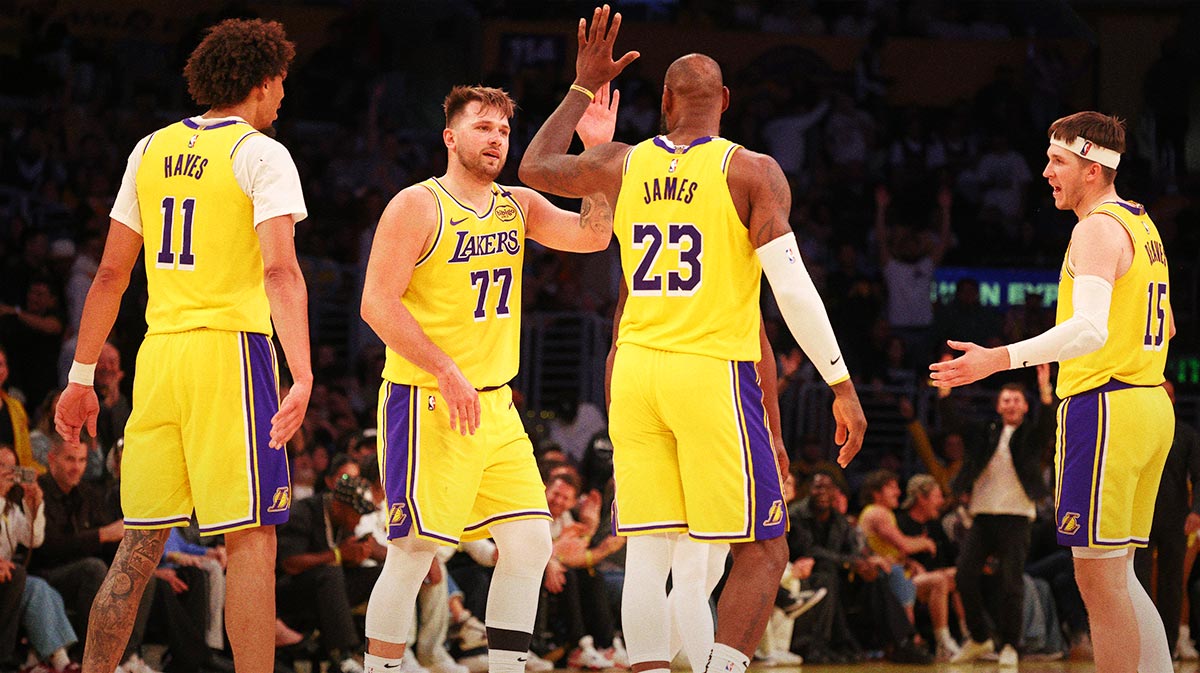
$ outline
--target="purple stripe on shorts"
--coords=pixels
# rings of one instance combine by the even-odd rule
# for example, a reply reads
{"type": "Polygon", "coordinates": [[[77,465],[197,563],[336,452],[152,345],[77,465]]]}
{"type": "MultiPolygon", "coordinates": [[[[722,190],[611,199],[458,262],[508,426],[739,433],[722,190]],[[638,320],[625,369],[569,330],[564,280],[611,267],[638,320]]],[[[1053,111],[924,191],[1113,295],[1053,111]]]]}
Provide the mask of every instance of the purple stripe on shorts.
{"type": "Polygon", "coordinates": [[[406,537],[412,526],[412,512],[408,512],[409,466],[412,455],[412,442],[411,423],[415,411],[413,407],[415,387],[387,382],[383,406],[384,442],[381,457],[386,500],[388,507],[388,540],[406,537]]]}
{"type": "Polygon", "coordinates": [[[1089,545],[1092,530],[1091,511],[1095,478],[1101,398],[1099,394],[1085,394],[1070,396],[1064,403],[1069,405],[1062,419],[1063,426],[1060,430],[1062,445],[1062,471],[1056,509],[1057,539],[1059,544],[1068,547],[1089,545]]]}
{"type": "Polygon", "coordinates": [[[763,393],[757,381],[757,371],[753,362],[739,362],[737,366],[739,375],[738,406],[743,419],[746,437],[749,447],[748,455],[753,473],[755,491],[753,495],[754,510],[753,533],[756,541],[782,536],[787,530],[787,513],[781,490],[781,486],[775,454],[772,447],[763,404],[763,393]]]}
{"type": "Polygon", "coordinates": [[[277,525],[285,523],[289,516],[291,500],[290,482],[286,450],[270,448],[271,419],[278,412],[280,403],[273,346],[269,337],[256,333],[244,333],[248,354],[247,362],[254,408],[254,444],[257,466],[257,484],[252,511],[257,514],[261,525],[277,525]]]}
{"type": "Polygon", "coordinates": [[[532,517],[536,516],[541,517],[551,518],[549,511],[544,509],[539,510],[523,510],[504,513],[495,515],[484,520],[464,527],[464,533],[478,530],[485,527],[489,527],[497,522],[520,517],[532,517]]]}

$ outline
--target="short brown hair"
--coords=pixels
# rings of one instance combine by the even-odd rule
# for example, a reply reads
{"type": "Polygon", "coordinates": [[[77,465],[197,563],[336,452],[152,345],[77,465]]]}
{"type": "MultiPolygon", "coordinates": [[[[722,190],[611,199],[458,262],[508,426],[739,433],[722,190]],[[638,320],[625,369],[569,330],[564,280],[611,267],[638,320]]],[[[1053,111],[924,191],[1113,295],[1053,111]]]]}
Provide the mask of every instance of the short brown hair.
{"type": "MultiPolygon", "coordinates": [[[[1079,136],[1122,155],[1126,151],[1125,132],[1125,122],[1119,118],[1093,111],[1083,111],[1059,119],[1052,123],[1048,130],[1048,138],[1056,138],[1066,143],[1071,143],[1079,136]]],[[[1105,176],[1110,180],[1115,177],[1116,169],[1102,166],[1105,176]]]]}
{"type": "Polygon", "coordinates": [[[470,86],[456,85],[446,97],[443,104],[446,120],[446,128],[450,127],[457,116],[472,102],[478,102],[485,108],[493,108],[504,114],[506,118],[511,118],[514,114],[516,105],[508,93],[501,88],[487,87],[480,85],[470,86]]]}
{"type": "Polygon", "coordinates": [[[998,400],[999,395],[1006,391],[1013,391],[1019,393],[1028,401],[1029,396],[1024,385],[1014,382],[1010,382],[1002,385],[997,397],[998,400]]]}
{"type": "Polygon", "coordinates": [[[878,469],[868,474],[864,480],[861,489],[861,498],[864,505],[868,505],[872,504],[875,494],[881,491],[889,483],[894,482],[899,483],[899,476],[893,471],[886,469],[878,469]]]}
{"type": "Polygon", "coordinates": [[[236,104],[245,100],[253,89],[269,79],[284,75],[295,55],[295,44],[287,39],[284,27],[279,22],[256,19],[227,19],[210,28],[201,42],[189,57],[184,72],[190,94],[197,104],[212,107],[222,107],[236,104]]]}

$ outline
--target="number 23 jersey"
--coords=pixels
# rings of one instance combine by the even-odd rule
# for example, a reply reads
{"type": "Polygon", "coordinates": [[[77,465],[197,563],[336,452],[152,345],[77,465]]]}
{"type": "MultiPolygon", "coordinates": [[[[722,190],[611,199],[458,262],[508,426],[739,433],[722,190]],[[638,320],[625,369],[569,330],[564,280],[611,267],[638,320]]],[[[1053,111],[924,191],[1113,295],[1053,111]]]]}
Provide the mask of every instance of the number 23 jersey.
{"type": "MultiPolygon", "coordinates": [[[[430,339],[453,359],[471,385],[479,389],[507,384],[518,372],[520,349],[521,278],[525,237],[525,214],[513,193],[493,183],[491,206],[481,214],[456,199],[436,177],[419,184],[436,198],[439,217],[432,244],[419,258],[402,301],[430,339]]],[[[394,383],[437,388],[436,378],[388,347],[383,377],[394,383]]]]}
{"type": "Polygon", "coordinates": [[[132,152],[110,217],[143,235],[148,287],[147,334],[177,333],[201,328],[272,334],[270,311],[264,287],[262,254],[255,227],[268,219],[289,214],[298,222],[307,216],[298,173],[289,153],[280,143],[261,134],[239,117],[210,118],[192,117],[161,129],[141,140],[132,152]]]}
{"type": "Polygon", "coordinates": [[[614,217],[614,231],[620,244],[622,270],[629,292],[619,328],[618,344],[632,344],[659,350],[708,356],[724,360],[755,362],[760,358],[759,325],[759,298],[762,270],[745,225],[738,216],[726,179],[733,154],[741,147],[721,137],[701,137],[686,147],[676,146],[661,135],[635,145],[626,156],[622,182],[614,217]]]}

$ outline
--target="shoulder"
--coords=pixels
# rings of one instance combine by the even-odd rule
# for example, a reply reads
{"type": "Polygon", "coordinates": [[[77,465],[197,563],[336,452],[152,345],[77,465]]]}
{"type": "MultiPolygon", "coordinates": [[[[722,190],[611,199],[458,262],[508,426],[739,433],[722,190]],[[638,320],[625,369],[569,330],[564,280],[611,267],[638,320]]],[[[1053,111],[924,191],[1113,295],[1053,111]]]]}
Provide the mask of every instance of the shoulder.
{"type": "Polygon", "coordinates": [[[772,157],[766,154],[749,150],[739,145],[734,145],[730,148],[732,152],[729,169],[730,179],[745,177],[749,178],[772,177],[776,174],[783,178],[783,173],[777,161],[772,157]]]}
{"type": "Polygon", "coordinates": [[[288,149],[279,141],[249,127],[235,142],[234,150],[238,155],[250,160],[254,160],[273,165],[295,165],[288,149]]]}
{"type": "Polygon", "coordinates": [[[406,219],[431,215],[436,216],[438,209],[438,200],[433,191],[423,183],[417,183],[402,190],[393,197],[385,209],[384,217],[397,217],[403,214],[406,219]]]}

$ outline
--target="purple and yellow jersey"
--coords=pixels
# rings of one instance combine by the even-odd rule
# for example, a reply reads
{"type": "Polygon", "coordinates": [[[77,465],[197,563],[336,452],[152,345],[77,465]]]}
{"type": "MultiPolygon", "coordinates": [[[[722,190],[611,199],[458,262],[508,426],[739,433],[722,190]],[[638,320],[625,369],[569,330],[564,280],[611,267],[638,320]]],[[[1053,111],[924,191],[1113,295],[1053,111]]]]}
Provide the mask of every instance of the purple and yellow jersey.
{"type": "MultiPolygon", "coordinates": [[[[1112,380],[1136,386],[1157,386],[1163,382],[1169,332],[1170,301],[1168,265],[1160,235],[1142,205],[1132,202],[1115,201],[1102,204],[1091,212],[1109,215],[1122,224],[1132,240],[1134,256],[1129,270],[1115,281],[1108,321],[1108,338],[1099,351],[1061,362],[1056,393],[1063,398],[1100,387],[1112,380]]],[[[1070,263],[1069,248],[1060,275],[1057,314],[1058,323],[1073,316],[1073,290],[1075,273],[1070,263]]]]}
{"type": "Polygon", "coordinates": [[[619,328],[618,345],[633,344],[657,350],[708,356],[724,360],[755,362],[761,358],[759,336],[760,317],[759,298],[762,270],[744,224],[739,218],[726,181],[732,156],[741,146],[719,137],[702,137],[686,147],[677,147],[661,135],[636,145],[626,155],[622,182],[614,218],[614,230],[620,244],[622,268],[629,292],[619,328]]]}
{"type": "Polygon", "coordinates": [[[142,224],[149,296],[146,313],[149,334],[174,333],[204,328],[272,335],[269,305],[264,286],[263,261],[255,228],[253,203],[234,178],[233,161],[244,139],[259,132],[243,121],[235,120],[204,126],[187,119],[159,130],[148,139],[136,177],[137,200],[142,224]]]}
{"type": "MultiPolygon", "coordinates": [[[[451,357],[472,385],[479,389],[503,385],[516,376],[519,363],[521,284],[525,234],[525,215],[515,196],[503,187],[493,184],[491,206],[481,215],[452,196],[436,177],[419,183],[435,197],[438,207],[438,222],[432,245],[420,256],[402,300],[429,338],[451,357]]],[[[437,378],[388,348],[382,377],[395,383],[436,389],[437,378]]]]}

